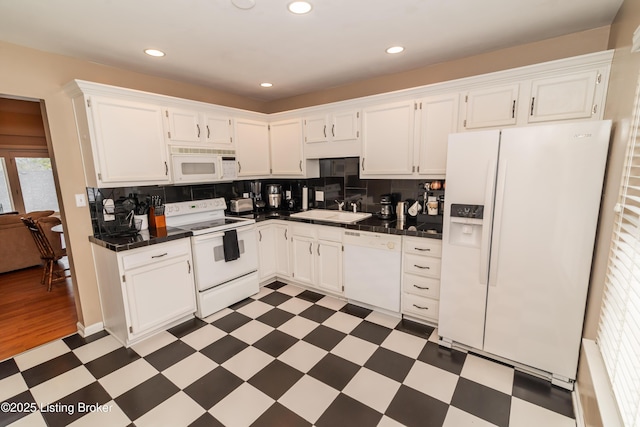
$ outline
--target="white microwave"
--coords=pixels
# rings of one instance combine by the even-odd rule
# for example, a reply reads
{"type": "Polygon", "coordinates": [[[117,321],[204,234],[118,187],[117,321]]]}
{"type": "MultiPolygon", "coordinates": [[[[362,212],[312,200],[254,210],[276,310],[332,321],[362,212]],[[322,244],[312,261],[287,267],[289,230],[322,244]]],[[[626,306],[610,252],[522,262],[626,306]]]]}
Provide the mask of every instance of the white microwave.
{"type": "Polygon", "coordinates": [[[235,157],[235,151],[231,150],[222,150],[194,147],[186,147],[172,146],[170,151],[173,183],[177,184],[227,182],[235,180],[237,176],[235,157]]]}

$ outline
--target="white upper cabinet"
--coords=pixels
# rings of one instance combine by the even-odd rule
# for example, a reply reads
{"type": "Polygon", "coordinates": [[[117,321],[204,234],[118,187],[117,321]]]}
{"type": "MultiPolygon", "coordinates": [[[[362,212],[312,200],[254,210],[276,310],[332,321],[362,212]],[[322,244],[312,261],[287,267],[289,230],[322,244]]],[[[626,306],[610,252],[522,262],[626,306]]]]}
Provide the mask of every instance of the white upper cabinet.
{"type": "Polygon", "coordinates": [[[166,108],[165,113],[168,124],[168,128],[167,135],[169,142],[181,144],[184,143],[195,143],[220,144],[228,146],[232,145],[232,118],[209,111],[202,112],[194,110],[171,108],[166,108]]]}
{"type": "Polygon", "coordinates": [[[471,90],[464,95],[464,103],[466,107],[466,113],[463,125],[464,129],[474,129],[488,127],[502,127],[516,124],[517,120],[517,104],[520,84],[511,84],[471,90]]]}
{"type": "Polygon", "coordinates": [[[378,177],[382,175],[412,175],[413,159],[415,110],[416,106],[413,100],[377,105],[363,109],[363,129],[362,152],[360,166],[360,177],[378,177]]]}
{"type": "Polygon", "coordinates": [[[304,121],[305,158],[313,158],[352,157],[359,156],[361,152],[360,139],[360,111],[356,109],[346,109],[341,111],[331,112],[308,116],[304,121]]]}
{"type": "Polygon", "coordinates": [[[296,176],[303,176],[305,172],[305,163],[303,155],[303,144],[302,119],[292,119],[274,122],[270,124],[271,156],[271,171],[273,175],[296,176]]]}
{"type": "Polygon", "coordinates": [[[270,172],[269,128],[268,123],[260,121],[247,119],[234,119],[236,158],[238,169],[238,177],[255,177],[268,176],[270,172]]]}
{"type": "Polygon", "coordinates": [[[420,129],[420,138],[413,156],[417,161],[416,171],[418,175],[445,175],[446,161],[449,134],[457,132],[459,104],[459,97],[457,93],[432,96],[424,98],[419,101],[420,129]]]}
{"type": "Polygon", "coordinates": [[[589,71],[532,80],[531,85],[531,97],[528,120],[529,123],[542,122],[548,121],[590,118],[597,113],[600,107],[594,100],[597,85],[601,84],[602,76],[598,70],[589,71]]]}

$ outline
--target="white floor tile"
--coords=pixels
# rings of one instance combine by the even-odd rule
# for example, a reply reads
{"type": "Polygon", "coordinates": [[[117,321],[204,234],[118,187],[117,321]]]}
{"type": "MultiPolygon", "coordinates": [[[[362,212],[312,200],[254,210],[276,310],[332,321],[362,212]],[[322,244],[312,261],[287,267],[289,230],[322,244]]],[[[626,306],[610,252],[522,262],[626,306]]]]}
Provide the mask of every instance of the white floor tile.
{"type": "Polygon", "coordinates": [[[337,396],[339,392],[331,387],[307,375],[305,375],[284,394],[278,401],[280,403],[304,418],[314,424],[337,396]]]}
{"type": "Polygon", "coordinates": [[[384,413],[393,399],[401,384],[391,379],[377,373],[366,368],[362,368],[347,385],[343,390],[343,393],[373,408],[379,412],[384,413]]]}
{"type": "Polygon", "coordinates": [[[400,317],[393,316],[376,311],[372,311],[365,319],[366,320],[391,329],[395,328],[397,326],[401,319],[400,317]]]}
{"type": "Polygon", "coordinates": [[[196,350],[200,350],[227,335],[227,333],[223,331],[216,327],[209,324],[204,326],[189,334],[181,338],[181,340],[196,350]]]}
{"type": "Polygon", "coordinates": [[[322,323],[326,326],[348,334],[349,333],[362,322],[362,319],[342,312],[337,312],[322,323]]]}
{"type": "Polygon", "coordinates": [[[114,401],[110,401],[102,405],[108,408],[108,411],[102,412],[92,412],[88,413],[68,426],[72,427],[98,427],[102,426],[117,427],[126,427],[132,423],[129,419],[114,401]]]}
{"type": "Polygon", "coordinates": [[[254,343],[265,336],[269,333],[275,329],[259,321],[255,320],[251,320],[251,321],[238,328],[229,334],[249,344],[253,344],[254,343]]]}
{"type": "Polygon", "coordinates": [[[0,402],[4,401],[29,389],[20,373],[15,374],[0,380],[0,402]]]}
{"type": "Polygon", "coordinates": [[[347,335],[344,339],[337,344],[330,352],[334,354],[351,361],[359,365],[364,365],[370,357],[378,348],[378,346],[368,341],[349,335],[347,335]]]}
{"type": "Polygon", "coordinates": [[[291,298],[278,306],[278,308],[294,314],[298,314],[310,307],[312,304],[311,302],[298,298],[291,298]]]}
{"type": "Polygon", "coordinates": [[[209,358],[198,352],[196,352],[170,367],[161,373],[179,387],[183,389],[211,371],[219,365],[209,358]]]}
{"type": "Polygon", "coordinates": [[[256,419],[274,403],[274,400],[246,382],[236,389],[208,411],[225,426],[243,427],[251,425],[256,419]]]}
{"type": "Polygon", "coordinates": [[[509,425],[511,427],[537,427],[541,426],[550,427],[576,427],[575,420],[525,401],[518,398],[512,397],[509,425]]]}
{"type": "Polygon", "coordinates": [[[428,364],[424,363],[420,361],[416,361],[404,381],[404,384],[432,397],[440,400],[448,404],[450,403],[457,384],[458,376],[449,372],[428,364]]]}
{"type": "Polygon", "coordinates": [[[420,354],[427,342],[426,340],[407,333],[396,330],[393,330],[381,345],[383,347],[412,358],[417,358],[420,354]]]}
{"type": "Polygon", "coordinates": [[[223,367],[237,376],[246,381],[274,360],[274,357],[252,346],[246,348],[236,355],[222,364],[223,367]]]}
{"type": "Polygon", "coordinates": [[[144,357],[165,346],[177,340],[175,336],[170,333],[166,331],[162,331],[142,341],[131,346],[132,349],[137,352],[140,356],[144,357]]]}
{"type": "MultiPolygon", "coordinates": [[[[377,427],[405,427],[404,425],[384,415],[378,424],[377,427]]],[[[463,426],[458,426],[461,427],[463,426]]]]}
{"type": "MultiPolygon", "coordinates": [[[[496,427],[495,424],[491,423],[457,408],[450,405],[443,426],[444,427],[459,427],[463,426],[484,427],[496,427]]],[[[545,424],[541,424],[537,427],[541,427],[545,424]]]]}
{"type": "Polygon", "coordinates": [[[273,306],[256,300],[240,308],[236,311],[246,316],[250,317],[254,319],[269,311],[273,309],[273,306]]]}
{"type": "Polygon", "coordinates": [[[344,306],[348,303],[344,300],[329,296],[325,296],[316,303],[318,305],[337,311],[344,307],[344,306]]]}
{"type": "Polygon", "coordinates": [[[66,353],[70,351],[69,347],[61,340],[56,340],[23,353],[14,357],[16,363],[20,370],[23,371],[66,353]]]}
{"type": "Polygon", "coordinates": [[[428,341],[438,343],[439,339],[438,330],[436,327],[432,333],[429,338],[428,341]]]}
{"type": "Polygon", "coordinates": [[[180,391],[136,420],[134,420],[137,427],[143,427],[147,426],[151,427],[164,426],[187,426],[205,413],[204,409],[187,395],[184,392],[180,391]]]}
{"type": "Polygon", "coordinates": [[[258,300],[267,295],[273,292],[275,292],[271,289],[266,287],[261,287],[259,292],[251,297],[252,298],[258,300]]]}
{"type": "Polygon", "coordinates": [[[461,376],[471,380],[502,392],[506,394],[511,395],[513,387],[514,369],[479,357],[472,354],[468,354],[461,372],[461,376]]]}
{"type": "Polygon", "coordinates": [[[304,341],[299,341],[288,349],[278,357],[279,360],[293,367],[302,372],[306,373],[325,356],[328,352],[304,341]]]}
{"type": "Polygon", "coordinates": [[[123,346],[113,336],[109,335],[73,350],[73,352],[84,364],[117,349],[123,346]]]}
{"type": "Polygon", "coordinates": [[[288,284],[278,289],[278,292],[288,295],[292,296],[296,296],[303,292],[304,290],[303,288],[293,285],[288,284]]]}
{"type": "Polygon", "coordinates": [[[30,389],[36,403],[41,404],[50,404],[94,382],[95,378],[91,374],[84,366],[79,366],[53,378],[30,389]]]}
{"type": "Polygon", "coordinates": [[[205,318],[203,320],[208,323],[211,323],[233,312],[233,310],[229,308],[225,308],[221,310],[217,312],[216,312],[205,318]]]}
{"type": "Polygon", "coordinates": [[[98,380],[113,399],[142,383],[157,374],[159,372],[144,359],[139,359],[113,372],[98,380]]]}
{"type": "Polygon", "coordinates": [[[277,328],[279,330],[283,332],[293,336],[299,339],[303,338],[317,327],[319,327],[317,323],[303,317],[297,316],[292,318],[277,328]]]}
{"type": "Polygon", "coordinates": [[[48,427],[43,417],[40,412],[35,412],[21,418],[15,422],[11,424],[11,427],[48,427]]]}

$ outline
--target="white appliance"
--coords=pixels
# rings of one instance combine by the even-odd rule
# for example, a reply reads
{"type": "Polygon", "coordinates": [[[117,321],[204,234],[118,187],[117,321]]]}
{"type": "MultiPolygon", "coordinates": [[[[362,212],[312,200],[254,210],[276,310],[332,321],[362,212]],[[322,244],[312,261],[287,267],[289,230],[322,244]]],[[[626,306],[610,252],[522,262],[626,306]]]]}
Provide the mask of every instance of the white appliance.
{"type": "Polygon", "coordinates": [[[611,121],[593,121],[557,125],[463,133],[450,135],[447,157],[446,201],[444,218],[439,323],[440,344],[448,346],[459,344],[529,367],[558,385],[571,389],[575,379],[589,278],[611,127],[611,121]]]}
{"type": "Polygon", "coordinates": [[[257,243],[255,233],[255,221],[251,219],[225,216],[226,204],[224,197],[190,202],[169,203],[164,206],[167,226],[192,231],[191,244],[196,286],[197,317],[204,318],[222,309],[253,295],[259,291],[257,243]],[[234,248],[230,250],[225,241],[233,243],[234,248]],[[234,252],[232,257],[229,252],[234,252]]]}
{"type": "Polygon", "coordinates": [[[350,300],[375,307],[379,307],[395,313],[400,312],[400,289],[402,236],[369,232],[351,231],[344,231],[344,272],[345,296],[350,300]]]}
{"type": "Polygon", "coordinates": [[[203,183],[231,181],[237,178],[235,158],[235,152],[231,150],[220,150],[196,147],[192,147],[172,146],[170,150],[173,182],[176,184],[203,183]]]}

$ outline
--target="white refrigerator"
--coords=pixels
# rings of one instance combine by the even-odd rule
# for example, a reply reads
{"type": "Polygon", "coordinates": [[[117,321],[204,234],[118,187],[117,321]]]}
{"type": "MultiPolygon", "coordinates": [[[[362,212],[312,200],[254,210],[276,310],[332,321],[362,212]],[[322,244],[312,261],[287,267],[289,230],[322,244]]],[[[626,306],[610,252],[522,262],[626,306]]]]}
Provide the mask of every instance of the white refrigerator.
{"type": "Polygon", "coordinates": [[[571,389],[575,380],[581,335],[611,127],[611,121],[586,122],[450,134],[447,157],[446,194],[443,235],[439,322],[440,343],[447,346],[459,344],[548,373],[553,383],[571,389]]]}

